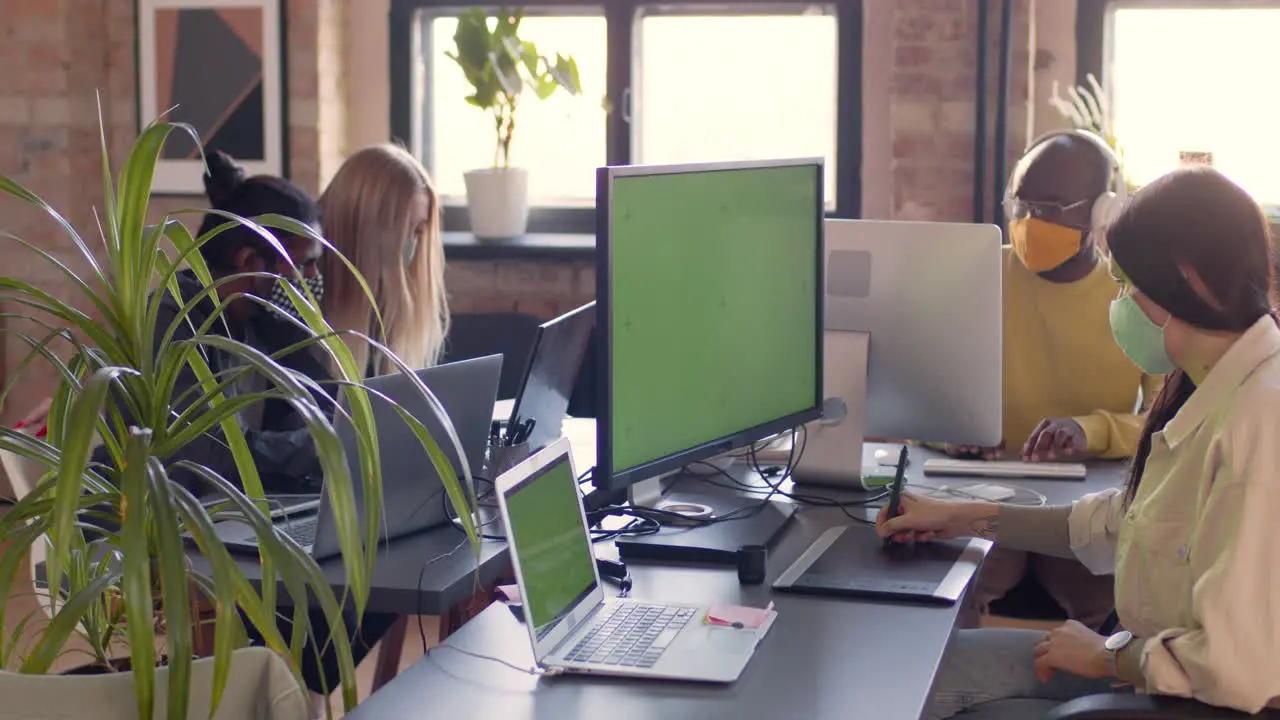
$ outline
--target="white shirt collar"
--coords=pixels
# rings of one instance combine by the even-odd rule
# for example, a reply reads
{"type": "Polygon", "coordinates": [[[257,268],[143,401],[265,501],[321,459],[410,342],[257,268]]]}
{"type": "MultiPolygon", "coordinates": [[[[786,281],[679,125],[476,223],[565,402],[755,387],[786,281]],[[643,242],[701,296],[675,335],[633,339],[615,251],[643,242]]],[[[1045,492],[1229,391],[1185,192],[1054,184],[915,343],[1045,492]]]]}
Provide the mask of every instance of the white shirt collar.
{"type": "Polygon", "coordinates": [[[1211,370],[1205,379],[1165,428],[1162,434],[1165,441],[1170,447],[1175,446],[1197,429],[1217,406],[1221,399],[1237,390],[1264,362],[1280,352],[1280,330],[1274,317],[1267,315],[1261,318],[1234,343],[1211,370]]]}

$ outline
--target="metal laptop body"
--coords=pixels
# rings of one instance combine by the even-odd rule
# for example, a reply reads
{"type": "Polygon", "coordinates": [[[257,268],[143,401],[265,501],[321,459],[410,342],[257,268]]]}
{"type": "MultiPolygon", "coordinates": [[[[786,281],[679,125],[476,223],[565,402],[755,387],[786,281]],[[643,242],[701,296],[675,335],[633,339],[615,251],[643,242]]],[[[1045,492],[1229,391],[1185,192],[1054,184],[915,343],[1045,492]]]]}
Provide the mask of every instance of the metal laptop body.
{"type": "MultiPolygon", "coordinates": [[[[365,384],[371,389],[386,396],[424,424],[461,479],[464,471],[445,423],[450,421],[473,474],[482,466],[501,371],[502,355],[494,355],[427,368],[416,373],[438,401],[447,418],[441,418],[409,377],[399,373],[368,379],[365,384]]],[[[387,401],[370,392],[381,457],[384,502],[382,536],[386,541],[448,523],[451,511],[442,484],[418,438],[387,401]]],[[[317,559],[340,554],[339,541],[326,491],[317,513],[291,514],[276,522],[317,559]]],[[[234,550],[256,550],[257,540],[250,528],[238,522],[219,523],[217,530],[227,547],[234,550]]],[[[335,419],[335,426],[354,478],[359,477],[359,455],[353,428],[341,412],[335,419]]],[[[353,483],[358,517],[363,517],[362,483],[353,483]]]]}
{"type": "Polygon", "coordinates": [[[744,629],[707,624],[707,607],[606,598],[595,561],[585,513],[582,506],[567,439],[561,438],[499,477],[496,482],[499,506],[524,607],[523,613],[537,663],[544,668],[571,673],[730,683],[739,677],[776,616],[771,613],[760,628],[744,629]],[[601,649],[598,639],[615,628],[628,613],[656,620],[652,630],[642,630],[638,636],[648,643],[641,652],[632,646],[601,649]]]}
{"type": "Polygon", "coordinates": [[[530,449],[535,451],[548,445],[561,435],[562,425],[595,323],[595,300],[543,324],[539,328],[521,386],[511,407],[500,402],[495,409],[495,420],[518,422],[533,420],[534,424],[528,439],[530,449]]]}

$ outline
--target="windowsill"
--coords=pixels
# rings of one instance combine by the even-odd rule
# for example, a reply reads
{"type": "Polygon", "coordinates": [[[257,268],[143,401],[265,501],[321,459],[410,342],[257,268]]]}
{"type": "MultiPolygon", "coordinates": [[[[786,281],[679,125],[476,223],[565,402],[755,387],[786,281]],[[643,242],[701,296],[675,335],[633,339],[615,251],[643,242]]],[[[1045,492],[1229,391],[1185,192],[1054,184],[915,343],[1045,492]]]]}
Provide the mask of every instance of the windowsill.
{"type": "Polygon", "coordinates": [[[447,260],[496,260],[509,259],[532,260],[591,261],[595,260],[595,235],[566,233],[532,233],[510,240],[479,240],[469,232],[445,232],[442,239],[447,260]]]}

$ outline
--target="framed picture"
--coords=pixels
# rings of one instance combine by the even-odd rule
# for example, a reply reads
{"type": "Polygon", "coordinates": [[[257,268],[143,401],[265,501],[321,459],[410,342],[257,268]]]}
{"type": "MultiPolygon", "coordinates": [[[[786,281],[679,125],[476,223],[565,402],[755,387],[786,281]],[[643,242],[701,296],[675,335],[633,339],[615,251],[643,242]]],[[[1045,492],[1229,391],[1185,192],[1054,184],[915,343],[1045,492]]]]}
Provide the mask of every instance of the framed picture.
{"type": "MultiPolygon", "coordinates": [[[[258,174],[284,175],[284,74],[282,44],[282,0],[137,0],[139,117],[141,128],[163,115],[166,120],[192,124],[207,150],[218,149],[232,155],[250,176],[258,174]]],[[[159,194],[204,194],[200,151],[186,133],[172,133],[158,162],[154,185],[159,194]]]]}

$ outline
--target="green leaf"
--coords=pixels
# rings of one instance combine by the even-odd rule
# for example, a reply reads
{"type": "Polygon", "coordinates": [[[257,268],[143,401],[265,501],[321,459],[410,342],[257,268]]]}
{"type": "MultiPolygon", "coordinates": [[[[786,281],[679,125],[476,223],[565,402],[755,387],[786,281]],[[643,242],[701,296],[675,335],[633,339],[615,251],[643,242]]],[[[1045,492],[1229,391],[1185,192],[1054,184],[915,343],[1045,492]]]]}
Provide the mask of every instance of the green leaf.
{"type": "Polygon", "coordinates": [[[43,629],[40,639],[19,668],[20,672],[30,674],[47,674],[51,666],[57,659],[69,638],[75,630],[82,617],[99,598],[117,579],[115,575],[103,574],[71,595],[43,629]]]}
{"type": "Polygon", "coordinates": [[[140,718],[149,718],[153,715],[155,687],[155,636],[153,610],[152,556],[148,544],[148,448],[149,432],[135,430],[130,436],[125,447],[126,466],[120,472],[121,488],[120,511],[123,560],[122,589],[127,621],[126,629],[131,653],[131,665],[140,718]]]}
{"type": "Polygon", "coordinates": [[[453,39],[456,47],[455,60],[462,69],[468,80],[474,84],[476,78],[482,74],[487,64],[491,43],[486,14],[482,8],[469,8],[458,16],[458,22],[453,39]]]}
{"type": "Polygon", "coordinates": [[[580,95],[582,91],[578,66],[575,59],[557,54],[555,63],[551,70],[552,74],[556,81],[572,95],[580,95]]]}
{"type": "Polygon", "coordinates": [[[8,232],[0,231],[0,238],[6,238],[19,244],[28,250],[37,254],[46,262],[56,268],[62,276],[70,281],[94,306],[103,315],[104,321],[112,324],[116,330],[120,330],[114,311],[107,302],[73,271],[64,263],[43,249],[8,232]]]}
{"type": "MultiPolygon", "coordinates": [[[[169,675],[167,712],[170,718],[183,718],[187,716],[194,647],[192,607],[187,576],[185,550],[177,517],[170,509],[174,507],[171,483],[162,463],[156,457],[150,457],[145,476],[155,508],[169,510],[154,513],[156,545],[155,555],[160,573],[162,599],[166,624],[169,675]]],[[[216,714],[216,702],[210,710],[211,717],[216,714]]]]}
{"type": "Polygon", "coordinates": [[[510,97],[517,97],[521,92],[523,84],[516,61],[507,52],[500,50],[494,50],[490,55],[491,66],[504,93],[510,97]]]}
{"type": "MultiPolygon", "coordinates": [[[[32,544],[47,530],[48,524],[47,519],[43,519],[14,532],[6,532],[4,537],[8,538],[9,546],[15,549],[0,555],[0,598],[8,599],[16,596],[13,587],[19,568],[26,564],[27,554],[32,544]]],[[[6,627],[9,602],[0,602],[0,628],[6,627]]],[[[8,667],[7,658],[0,667],[8,667]]],[[[12,508],[9,513],[20,512],[12,508]]]]}
{"type": "MultiPolygon", "coordinates": [[[[118,223],[116,192],[112,174],[105,128],[106,124],[103,111],[100,91],[95,91],[96,96],[103,179],[102,177],[107,225],[103,232],[103,238],[109,258],[113,266],[119,262],[121,241],[118,223]]],[[[98,274],[104,284],[107,282],[103,273],[99,270],[98,274]]]]}
{"type": "Polygon", "coordinates": [[[62,442],[62,460],[58,476],[51,537],[53,544],[48,560],[50,587],[59,587],[62,581],[61,564],[67,559],[85,470],[89,460],[96,421],[102,410],[111,382],[120,375],[135,371],[125,368],[103,368],[94,372],[73,402],[62,442]]]}
{"type": "Polygon", "coordinates": [[[557,82],[549,75],[544,77],[540,77],[536,80],[535,89],[535,93],[540,100],[544,100],[550,97],[556,90],[559,86],[557,82]]]}

